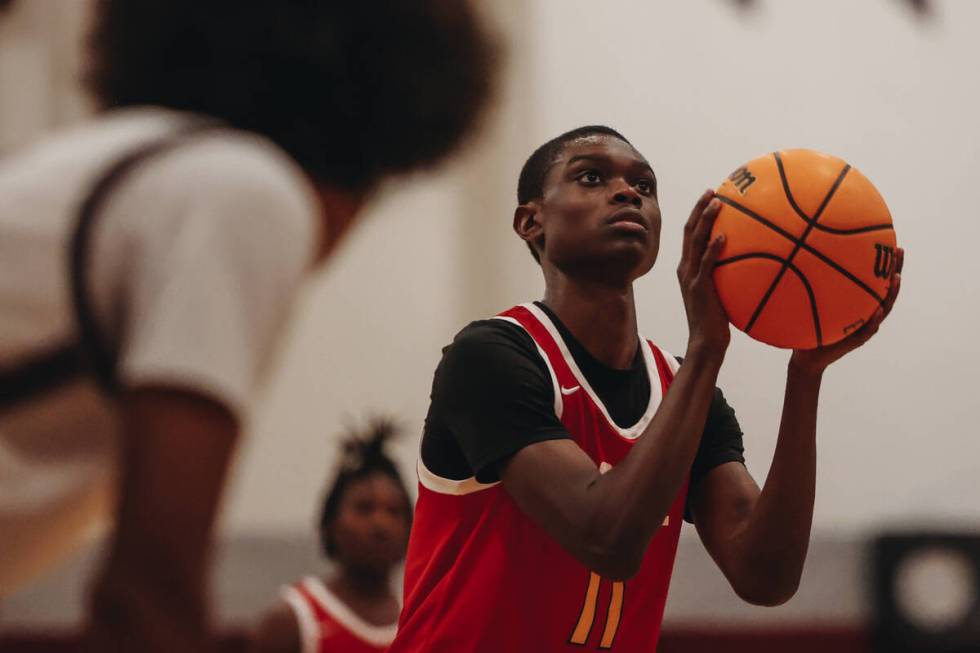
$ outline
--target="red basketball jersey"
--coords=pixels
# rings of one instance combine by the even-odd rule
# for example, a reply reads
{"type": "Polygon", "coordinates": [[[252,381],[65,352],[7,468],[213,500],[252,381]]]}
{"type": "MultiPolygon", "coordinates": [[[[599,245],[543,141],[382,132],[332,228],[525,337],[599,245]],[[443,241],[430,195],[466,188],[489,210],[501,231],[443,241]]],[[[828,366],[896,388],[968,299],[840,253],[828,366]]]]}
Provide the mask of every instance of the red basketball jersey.
{"type": "Polygon", "coordinates": [[[397,625],[382,627],[369,624],[359,617],[317,578],[309,577],[283,589],[282,596],[293,611],[299,625],[303,653],[383,653],[393,641],[397,625]]]}
{"type": "MultiPolygon", "coordinates": [[[[419,458],[420,487],[405,569],[405,601],[398,634],[388,653],[541,653],[606,650],[634,653],[655,651],[683,516],[687,487],[682,487],[664,523],[651,542],[638,574],[626,582],[614,582],[592,573],[519,509],[500,483],[482,484],[474,478],[450,481],[429,471],[419,458]]],[[[629,428],[618,428],[582,374],[549,316],[532,304],[523,304],[496,316],[522,327],[534,340],[552,375],[556,414],[566,429],[602,472],[617,464],[628,452],[654,416],[676,370],[676,361],[649,342],[642,344],[651,390],[649,405],[640,420],[629,428]]]]}

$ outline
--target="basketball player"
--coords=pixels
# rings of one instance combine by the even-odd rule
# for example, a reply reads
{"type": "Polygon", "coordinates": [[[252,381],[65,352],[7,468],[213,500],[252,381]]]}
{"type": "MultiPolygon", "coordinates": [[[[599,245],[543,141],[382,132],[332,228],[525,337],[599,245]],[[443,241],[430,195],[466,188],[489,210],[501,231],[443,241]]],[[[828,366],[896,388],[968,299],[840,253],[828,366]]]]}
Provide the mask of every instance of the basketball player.
{"type": "Polygon", "coordinates": [[[253,653],[383,653],[391,643],[395,635],[400,605],[391,588],[392,569],[404,558],[411,521],[411,503],[405,486],[394,464],[384,451],[384,444],[392,433],[391,424],[380,422],[367,438],[354,435],[344,443],[340,468],[323,504],[320,526],[320,537],[324,555],[336,564],[336,572],[327,580],[309,576],[282,591],[282,598],[265,616],[253,640],[253,653]]]}
{"type": "Polygon", "coordinates": [[[301,284],[341,241],[373,188],[393,173],[421,168],[442,159],[471,127],[490,89],[493,47],[469,6],[455,0],[428,0],[408,3],[250,2],[175,0],[104,0],[96,5],[90,76],[102,113],[92,121],[4,159],[0,170],[0,594],[8,593],[73,549],[105,514],[114,510],[116,525],[92,598],[89,644],[93,651],[211,651],[205,583],[215,516],[243,419],[301,284]]]}
{"type": "Polygon", "coordinates": [[[617,650],[631,653],[655,650],[682,519],[693,521],[704,544],[739,596],[753,604],[776,605],[789,600],[798,586],[808,542],[814,496],[817,397],[824,368],[870,338],[893,305],[900,284],[897,273],[882,308],[864,329],[837,345],[791,354],[777,451],[762,491],[744,467],[741,430],[715,382],[730,340],[729,325],[713,286],[712,272],[724,235],[708,241],[718,204],[709,190],[700,197],[685,226],[682,259],[677,269],[690,333],[683,363],[637,334],[633,282],[651,269],[658,255],[661,221],[656,178],[647,160],[618,132],[598,126],[576,129],[546,143],[530,156],[521,173],[513,226],[540,264],[547,284],[543,301],[516,306],[493,319],[470,323],[449,345],[436,372],[419,460],[420,492],[406,563],[405,603],[392,653],[617,650]]]}

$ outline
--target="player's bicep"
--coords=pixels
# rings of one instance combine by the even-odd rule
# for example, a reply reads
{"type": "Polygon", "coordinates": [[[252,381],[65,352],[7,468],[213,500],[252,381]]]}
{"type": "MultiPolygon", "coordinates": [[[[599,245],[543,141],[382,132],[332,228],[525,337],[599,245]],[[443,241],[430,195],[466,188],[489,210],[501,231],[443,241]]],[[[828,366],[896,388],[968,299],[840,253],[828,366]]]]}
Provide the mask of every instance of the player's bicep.
{"type": "Polygon", "coordinates": [[[568,550],[578,557],[590,555],[583,548],[584,535],[587,531],[590,512],[588,490],[600,475],[597,467],[584,451],[571,439],[559,439],[534,443],[524,447],[498,466],[503,485],[520,509],[568,550]]]}
{"type": "Polygon", "coordinates": [[[705,547],[724,573],[729,569],[735,553],[733,549],[733,538],[745,524],[760,495],[760,488],[742,462],[732,461],[717,466],[707,473],[692,490],[691,503],[695,526],[705,547]]]}

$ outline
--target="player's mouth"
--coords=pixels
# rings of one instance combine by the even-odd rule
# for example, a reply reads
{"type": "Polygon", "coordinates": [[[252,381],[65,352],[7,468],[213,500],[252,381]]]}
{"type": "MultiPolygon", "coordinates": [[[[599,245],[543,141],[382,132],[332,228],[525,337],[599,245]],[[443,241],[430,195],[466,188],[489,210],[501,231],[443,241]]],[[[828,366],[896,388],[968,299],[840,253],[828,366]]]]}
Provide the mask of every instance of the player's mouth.
{"type": "Polygon", "coordinates": [[[614,213],[606,219],[606,224],[618,230],[641,234],[645,234],[649,232],[650,226],[649,220],[639,211],[628,208],[622,209],[614,213]]]}

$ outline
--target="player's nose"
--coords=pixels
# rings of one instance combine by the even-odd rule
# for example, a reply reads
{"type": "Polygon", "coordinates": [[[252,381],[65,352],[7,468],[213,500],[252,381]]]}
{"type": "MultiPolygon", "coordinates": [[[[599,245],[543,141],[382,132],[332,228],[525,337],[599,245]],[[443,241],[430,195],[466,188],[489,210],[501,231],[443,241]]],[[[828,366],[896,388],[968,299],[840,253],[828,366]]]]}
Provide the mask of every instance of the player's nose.
{"type": "Polygon", "coordinates": [[[631,185],[624,180],[619,180],[614,187],[613,192],[612,200],[614,204],[631,204],[637,208],[641,208],[643,199],[639,192],[631,185]]]}

